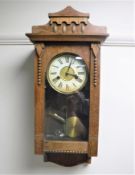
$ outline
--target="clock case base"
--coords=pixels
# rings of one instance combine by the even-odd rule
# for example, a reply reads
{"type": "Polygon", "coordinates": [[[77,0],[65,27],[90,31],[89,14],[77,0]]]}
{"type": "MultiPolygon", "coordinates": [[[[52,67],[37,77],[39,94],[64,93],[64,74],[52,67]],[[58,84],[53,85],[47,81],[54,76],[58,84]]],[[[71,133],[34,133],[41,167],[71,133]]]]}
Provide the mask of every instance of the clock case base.
{"type": "Polygon", "coordinates": [[[77,154],[61,153],[44,153],[44,161],[46,162],[48,161],[49,163],[49,161],[60,165],[68,167],[77,165],[85,162],[86,164],[86,162],[89,163],[91,162],[91,158],[89,158],[87,154],[77,154]]]}

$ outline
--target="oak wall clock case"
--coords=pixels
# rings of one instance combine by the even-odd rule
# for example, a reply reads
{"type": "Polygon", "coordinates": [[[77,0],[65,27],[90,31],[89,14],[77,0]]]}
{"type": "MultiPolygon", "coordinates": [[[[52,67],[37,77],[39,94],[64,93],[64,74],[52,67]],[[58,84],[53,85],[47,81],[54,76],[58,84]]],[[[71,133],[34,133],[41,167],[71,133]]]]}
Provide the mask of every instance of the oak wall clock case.
{"type": "Polygon", "coordinates": [[[100,49],[101,43],[105,40],[108,35],[105,27],[95,26],[88,22],[89,14],[80,12],[69,6],[63,10],[56,13],[49,13],[49,21],[46,25],[34,26],[32,28],[32,33],[26,34],[34,44],[35,48],[34,68],[35,104],[35,153],[40,154],[44,156],[44,161],[50,161],[65,166],[71,166],[86,162],[91,162],[91,156],[97,156],[98,142],[99,112],[99,94],[100,72],[100,49]]]}

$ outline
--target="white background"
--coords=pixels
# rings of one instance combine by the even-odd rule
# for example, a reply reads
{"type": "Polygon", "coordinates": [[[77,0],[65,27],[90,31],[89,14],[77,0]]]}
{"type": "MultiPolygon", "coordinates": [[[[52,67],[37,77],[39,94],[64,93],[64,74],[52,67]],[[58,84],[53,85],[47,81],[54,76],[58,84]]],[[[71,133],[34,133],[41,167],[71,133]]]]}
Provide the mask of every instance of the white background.
{"type": "Polygon", "coordinates": [[[135,114],[134,108],[135,96],[134,90],[135,76],[134,68],[135,66],[135,44],[133,40],[134,33],[134,16],[133,12],[134,8],[134,3],[130,0],[125,1],[93,0],[72,1],[52,0],[44,1],[46,0],[17,0],[0,0],[0,173],[20,174],[24,173],[28,174],[32,173],[37,174],[42,173],[47,175],[56,174],[62,175],[65,174],[102,174],[106,173],[117,174],[133,174],[134,144],[133,146],[134,136],[133,130],[134,124],[133,118],[135,114]],[[102,47],[101,56],[101,83],[100,118],[99,147],[98,157],[92,159],[92,165],[81,165],[70,168],[61,167],[52,163],[43,163],[43,157],[34,155],[34,111],[33,72],[33,66],[34,46],[30,44],[26,37],[24,36],[26,32],[30,32],[32,25],[44,24],[48,22],[48,13],[58,11],[67,6],[67,5],[71,5],[75,8],[83,12],[90,12],[90,20],[93,24],[100,25],[106,25],[108,28],[109,37],[102,47]]]}

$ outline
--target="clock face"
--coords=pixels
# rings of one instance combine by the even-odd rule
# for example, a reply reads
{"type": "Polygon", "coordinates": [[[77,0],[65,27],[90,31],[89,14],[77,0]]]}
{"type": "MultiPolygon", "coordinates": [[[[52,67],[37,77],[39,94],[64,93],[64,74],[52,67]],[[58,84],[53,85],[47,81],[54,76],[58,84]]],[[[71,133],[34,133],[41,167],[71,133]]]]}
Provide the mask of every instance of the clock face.
{"type": "Polygon", "coordinates": [[[65,54],[58,56],[53,59],[50,64],[47,73],[47,78],[49,83],[52,88],[58,92],[65,94],[71,94],[81,89],[85,86],[87,78],[87,76],[86,65],[81,57],[70,54],[65,54]]]}

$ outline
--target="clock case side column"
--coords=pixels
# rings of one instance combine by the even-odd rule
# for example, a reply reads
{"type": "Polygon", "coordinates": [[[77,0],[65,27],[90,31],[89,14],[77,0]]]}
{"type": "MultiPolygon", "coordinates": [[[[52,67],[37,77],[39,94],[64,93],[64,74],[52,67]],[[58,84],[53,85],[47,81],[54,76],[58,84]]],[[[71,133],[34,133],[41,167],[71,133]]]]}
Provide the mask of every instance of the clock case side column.
{"type": "Polygon", "coordinates": [[[35,46],[35,52],[34,67],[34,84],[35,102],[35,154],[43,154],[43,127],[44,129],[43,122],[44,124],[43,119],[44,121],[43,117],[44,109],[43,110],[44,104],[44,77],[43,79],[44,72],[42,68],[43,57],[45,52],[45,47],[44,43],[36,43],[35,46]]]}
{"type": "Polygon", "coordinates": [[[97,156],[98,148],[98,139],[99,121],[99,100],[100,82],[100,43],[92,43],[90,47],[90,58],[91,62],[90,69],[90,103],[89,120],[89,134],[88,143],[89,141],[88,148],[88,154],[89,158],[93,156],[97,156]]]}

